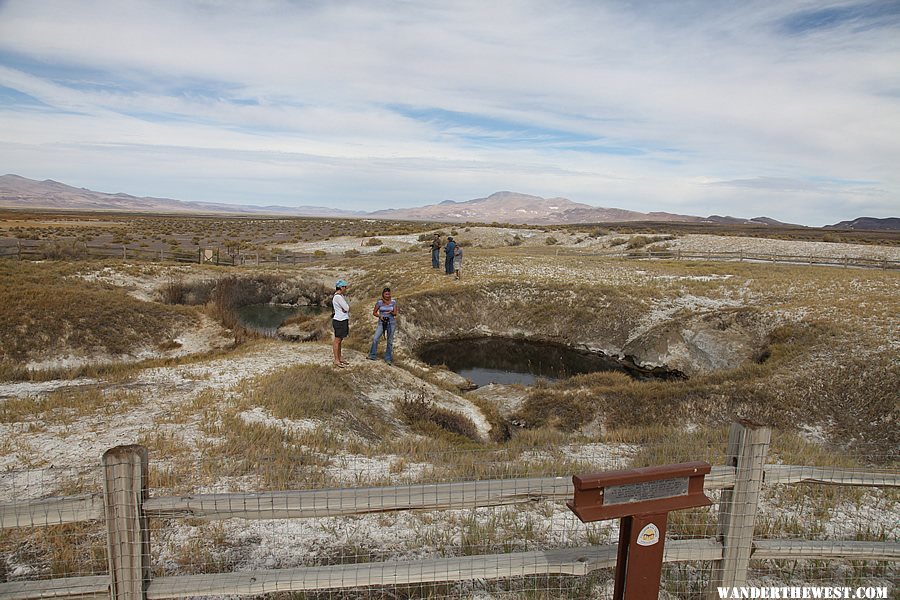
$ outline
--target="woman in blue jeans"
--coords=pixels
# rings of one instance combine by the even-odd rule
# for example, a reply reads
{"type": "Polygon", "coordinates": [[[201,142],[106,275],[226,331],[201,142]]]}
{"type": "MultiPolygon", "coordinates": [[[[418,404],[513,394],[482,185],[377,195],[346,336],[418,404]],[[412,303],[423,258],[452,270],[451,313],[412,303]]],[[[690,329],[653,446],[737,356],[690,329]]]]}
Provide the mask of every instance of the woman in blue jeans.
{"type": "Polygon", "coordinates": [[[389,365],[392,364],[393,343],[393,339],[396,328],[396,317],[399,313],[396,300],[392,300],[390,287],[385,287],[382,292],[382,297],[377,301],[373,310],[373,316],[378,317],[378,321],[368,357],[369,360],[376,360],[378,343],[383,334],[386,334],[387,340],[387,344],[384,359],[389,365]]]}

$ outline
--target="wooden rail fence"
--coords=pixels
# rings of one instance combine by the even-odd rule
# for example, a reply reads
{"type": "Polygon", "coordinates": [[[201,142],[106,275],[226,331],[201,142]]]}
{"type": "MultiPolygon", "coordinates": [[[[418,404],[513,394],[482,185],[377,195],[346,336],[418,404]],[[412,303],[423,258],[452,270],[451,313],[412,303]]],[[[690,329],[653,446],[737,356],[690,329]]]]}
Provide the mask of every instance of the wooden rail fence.
{"type": "Polygon", "coordinates": [[[249,253],[245,252],[231,253],[221,248],[205,248],[199,247],[195,250],[173,250],[132,247],[121,245],[93,245],[82,243],[30,244],[20,242],[13,246],[0,246],[0,258],[23,260],[38,260],[48,258],[71,259],[113,259],[206,264],[230,266],[241,265],[280,264],[301,264],[318,260],[319,257],[309,254],[297,254],[293,253],[271,254],[249,253]]]}
{"type": "MultiPolygon", "coordinates": [[[[309,254],[284,253],[268,254],[249,252],[230,253],[220,248],[198,248],[194,250],[174,250],[140,248],[118,245],[91,245],[83,243],[30,244],[18,242],[15,246],[0,246],[0,258],[31,260],[48,257],[99,258],[121,258],[125,260],[139,260],[226,265],[298,264],[315,261],[321,257],[309,254]]],[[[896,270],[900,269],[900,261],[881,258],[841,256],[791,255],[743,252],[728,252],[633,249],[606,253],[565,253],[569,255],[642,259],[673,260],[698,260],[736,262],[777,263],[799,265],[896,270]]]]}
{"type": "MultiPolygon", "coordinates": [[[[151,498],[147,497],[147,450],[139,446],[119,446],[103,455],[104,482],[103,493],[0,504],[0,528],[27,528],[101,519],[106,522],[109,575],[0,583],[0,598],[15,600],[67,597],[129,599],[157,599],[212,595],[245,595],[262,593],[505,578],[532,575],[582,575],[615,565],[617,544],[511,553],[390,562],[259,570],[221,574],[150,577],[150,553],[147,520],[153,518],[230,519],[276,519],[323,517],[409,510],[439,510],[510,505],[572,498],[572,477],[548,477],[354,489],[306,490],[260,493],[208,494],[151,498]]],[[[752,539],[759,494],[762,484],[819,484],[888,487],[900,487],[899,472],[840,468],[765,464],[771,430],[748,423],[735,423],[730,434],[727,465],[714,467],[704,484],[707,490],[722,490],[716,538],[667,541],[664,562],[716,561],[710,588],[746,585],[749,559],[791,559],[900,561],[900,542],[774,540],[752,539]]]]}

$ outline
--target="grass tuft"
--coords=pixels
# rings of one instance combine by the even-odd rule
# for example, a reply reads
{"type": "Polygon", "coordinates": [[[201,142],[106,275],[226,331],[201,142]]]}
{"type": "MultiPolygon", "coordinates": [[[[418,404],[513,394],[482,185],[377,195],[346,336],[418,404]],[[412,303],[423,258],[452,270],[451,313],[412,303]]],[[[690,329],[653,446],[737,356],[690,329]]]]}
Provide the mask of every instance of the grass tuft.
{"type": "Polygon", "coordinates": [[[407,423],[416,430],[428,434],[433,434],[436,429],[473,441],[479,441],[480,437],[477,428],[467,417],[435,405],[426,399],[424,393],[412,396],[405,392],[403,399],[397,402],[397,409],[407,423]]]}

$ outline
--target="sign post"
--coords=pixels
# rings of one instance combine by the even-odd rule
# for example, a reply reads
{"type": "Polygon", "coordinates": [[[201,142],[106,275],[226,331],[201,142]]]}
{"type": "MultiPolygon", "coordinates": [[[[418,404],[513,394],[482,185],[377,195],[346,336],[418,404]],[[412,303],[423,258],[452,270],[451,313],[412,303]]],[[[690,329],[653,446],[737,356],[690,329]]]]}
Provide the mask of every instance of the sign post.
{"type": "Polygon", "coordinates": [[[614,600],[644,600],[658,597],[660,585],[668,511],[711,505],[712,501],[703,492],[704,477],[712,469],[708,463],[698,461],[672,465],[613,471],[573,477],[575,492],[574,499],[566,503],[583,523],[620,518],[620,530],[615,575],[614,600]]]}

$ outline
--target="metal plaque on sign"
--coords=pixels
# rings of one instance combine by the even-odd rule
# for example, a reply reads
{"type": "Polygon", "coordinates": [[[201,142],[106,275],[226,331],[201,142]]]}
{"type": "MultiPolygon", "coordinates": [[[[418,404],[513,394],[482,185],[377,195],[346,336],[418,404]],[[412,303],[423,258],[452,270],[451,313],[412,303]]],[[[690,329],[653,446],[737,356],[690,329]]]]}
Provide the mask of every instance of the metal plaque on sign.
{"type": "Polygon", "coordinates": [[[688,495],[689,477],[648,481],[643,482],[610,486],[605,487],[603,505],[621,504],[688,495]]]}

